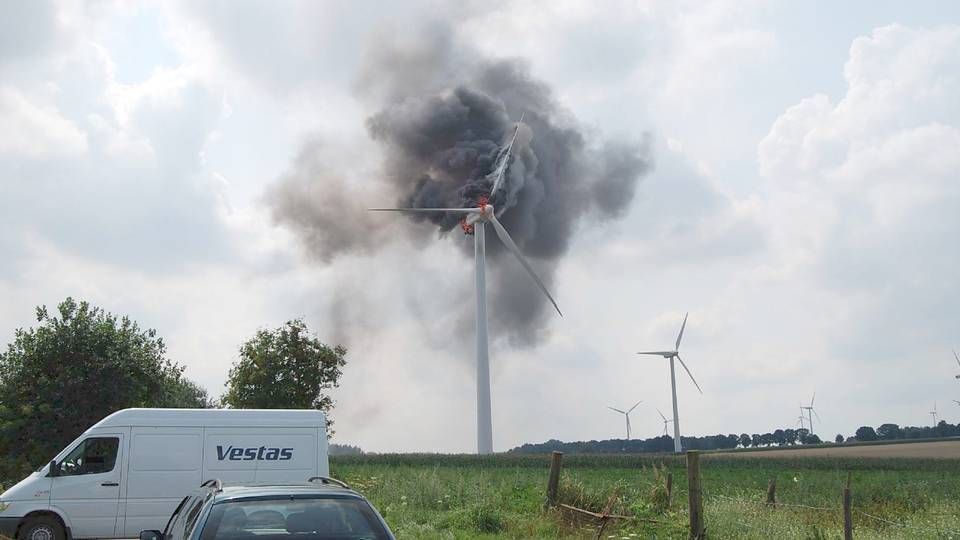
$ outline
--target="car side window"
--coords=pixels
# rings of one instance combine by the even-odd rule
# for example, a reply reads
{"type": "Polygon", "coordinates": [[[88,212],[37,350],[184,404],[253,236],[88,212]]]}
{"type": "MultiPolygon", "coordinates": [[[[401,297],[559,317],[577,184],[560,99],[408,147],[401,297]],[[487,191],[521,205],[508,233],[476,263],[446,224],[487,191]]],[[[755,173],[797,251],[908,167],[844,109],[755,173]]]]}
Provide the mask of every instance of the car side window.
{"type": "Polygon", "coordinates": [[[106,473],[112,471],[115,466],[120,440],[116,437],[92,437],[84,440],[59,463],[59,474],[65,476],[106,473]]]}
{"type": "Polygon", "coordinates": [[[186,522],[184,530],[184,537],[190,536],[197,521],[206,498],[198,498],[196,502],[187,512],[186,517],[186,522]]]}
{"type": "Polygon", "coordinates": [[[172,520],[167,529],[165,536],[168,539],[176,539],[183,538],[187,526],[188,516],[194,508],[201,506],[202,498],[197,496],[192,496],[178,507],[177,513],[171,518],[172,520]]]}

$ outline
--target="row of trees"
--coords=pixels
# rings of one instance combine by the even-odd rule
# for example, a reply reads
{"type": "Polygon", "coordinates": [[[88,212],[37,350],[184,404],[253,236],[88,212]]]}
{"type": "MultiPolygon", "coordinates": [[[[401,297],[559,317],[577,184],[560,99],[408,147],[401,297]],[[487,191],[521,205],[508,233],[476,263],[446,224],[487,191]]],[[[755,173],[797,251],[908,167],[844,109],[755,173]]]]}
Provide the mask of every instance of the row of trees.
{"type": "MultiPolygon", "coordinates": [[[[508,451],[512,453],[547,453],[553,451],[561,451],[567,453],[626,453],[669,452],[674,450],[673,437],[665,434],[657,437],[646,439],[620,439],[567,442],[552,440],[537,444],[526,444],[508,451]]],[[[820,438],[804,429],[778,429],[771,433],[761,434],[722,434],[697,437],[681,437],[682,447],[686,449],[705,450],[713,450],[769,446],[784,446],[798,444],[821,444],[820,438]]]]}
{"type": "Polygon", "coordinates": [[[275,330],[261,330],[239,347],[239,356],[230,369],[225,393],[214,401],[201,386],[183,376],[184,367],[168,357],[166,345],[153,329],[144,330],[128,317],[119,317],[86,303],[67,298],[52,315],[45,306],[36,309],[37,327],[16,330],[14,339],[0,355],[0,485],[41,465],[91,425],[116,410],[132,407],[193,408],[209,407],[318,409],[329,413],[334,404],[327,392],[338,385],[346,354],[344,347],[328,347],[310,333],[302,320],[291,320],[275,330]]]}
{"type": "Polygon", "coordinates": [[[886,423],[881,425],[875,429],[869,426],[863,426],[857,429],[855,435],[855,441],[883,441],[909,439],[952,437],[960,436],[960,423],[952,425],[941,419],[936,426],[906,426],[902,428],[898,424],[886,423]]]}
{"type": "MultiPolygon", "coordinates": [[[[525,444],[508,451],[512,453],[537,454],[558,451],[566,453],[593,453],[597,454],[622,453],[672,452],[674,447],[673,438],[667,435],[663,435],[654,438],[625,440],[621,439],[564,442],[557,440],[550,440],[543,443],[525,444]]],[[[778,429],[766,434],[745,434],[713,435],[698,437],[680,437],[683,449],[712,450],[819,444],[823,444],[820,438],[806,429],[778,429]]],[[[859,427],[854,437],[846,438],[839,434],[832,440],[836,443],[907,439],[952,437],[960,435],[960,424],[952,425],[942,420],[936,426],[924,427],[900,427],[896,424],[884,424],[875,429],[869,426],[859,427]]]]}

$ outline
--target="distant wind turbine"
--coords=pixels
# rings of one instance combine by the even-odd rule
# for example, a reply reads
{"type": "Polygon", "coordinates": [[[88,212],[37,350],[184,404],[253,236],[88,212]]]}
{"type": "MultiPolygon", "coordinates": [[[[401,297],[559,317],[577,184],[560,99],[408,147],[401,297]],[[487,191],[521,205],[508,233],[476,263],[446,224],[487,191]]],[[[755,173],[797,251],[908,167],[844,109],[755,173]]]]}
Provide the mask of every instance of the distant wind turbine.
{"type": "Polygon", "coordinates": [[[372,208],[368,210],[390,212],[456,214],[462,216],[461,224],[465,232],[473,232],[475,253],[476,323],[477,391],[477,454],[488,454],[493,452],[492,430],[487,319],[486,302],[485,258],[485,224],[490,224],[501,241],[523,267],[560,315],[560,309],[543,282],[537,275],[497,217],[505,210],[497,212],[489,202],[502,186],[505,173],[509,165],[511,152],[523,119],[522,115],[515,128],[513,136],[509,143],[498,155],[495,167],[488,177],[493,180],[489,194],[480,198],[475,207],[459,208],[372,208]]]}
{"type": "Polygon", "coordinates": [[[664,426],[664,430],[663,435],[669,435],[668,430],[668,424],[674,420],[670,419],[667,419],[659,409],[657,409],[658,414],[660,415],[663,420],[664,426]]]}
{"type": "MultiPolygon", "coordinates": [[[[959,367],[960,365],[960,355],[957,354],[956,350],[953,350],[953,352],[958,364],[959,367]]],[[[957,379],[960,379],[960,374],[955,375],[956,380],[957,379]]]]}
{"type": "Polygon", "coordinates": [[[681,444],[679,422],[679,418],[675,377],[675,366],[674,359],[678,360],[698,390],[702,394],[702,390],[692,375],[690,371],[679,355],[678,351],[687,320],[688,313],[686,313],[680,331],[676,340],[674,350],[670,351],[662,351],[640,352],[636,354],[661,356],[670,361],[670,368],[672,395],[674,438],[674,446],[677,453],[682,451],[681,444]]]}
{"type": "Polygon", "coordinates": [[[932,410],[929,414],[933,417],[933,424],[935,428],[938,424],[937,417],[938,416],[937,409],[937,405],[935,400],[933,411],[932,410]]]}
{"type": "Polygon", "coordinates": [[[614,411],[624,415],[626,420],[626,440],[631,440],[630,428],[631,430],[629,414],[643,401],[638,401],[634,406],[629,409],[625,411],[612,407],[608,406],[608,408],[614,411]]]}
{"type": "Polygon", "coordinates": [[[800,429],[804,429],[805,427],[805,420],[806,420],[803,414],[803,409],[801,404],[800,410],[801,408],[801,412],[798,418],[798,425],[800,429]]]}
{"type": "Polygon", "coordinates": [[[819,416],[814,409],[815,391],[811,399],[810,405],[806,406],[801,406],[801,410],[807,410],[809,425],[810,436],[814,434],[813,427],[813,417],[815,414],[818,420],[821,420],[819,416]]]}

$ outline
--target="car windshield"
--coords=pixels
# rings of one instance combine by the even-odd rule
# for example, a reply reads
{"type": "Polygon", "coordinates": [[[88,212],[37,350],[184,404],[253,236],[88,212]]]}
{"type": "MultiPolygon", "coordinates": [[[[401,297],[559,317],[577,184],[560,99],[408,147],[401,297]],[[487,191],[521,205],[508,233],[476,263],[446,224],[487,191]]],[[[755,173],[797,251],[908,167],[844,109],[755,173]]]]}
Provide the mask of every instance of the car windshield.
{"type": "Polygon", "coordinates": [[[229,540],[254,537],[258,540],[269,540],[273,538],[287,540],[336,539],[385,540],[389,538],[372,508],[363,500],[351,498],[288,498],[231,501],[215,504],[202,529],[199,540],[229,540]]]}

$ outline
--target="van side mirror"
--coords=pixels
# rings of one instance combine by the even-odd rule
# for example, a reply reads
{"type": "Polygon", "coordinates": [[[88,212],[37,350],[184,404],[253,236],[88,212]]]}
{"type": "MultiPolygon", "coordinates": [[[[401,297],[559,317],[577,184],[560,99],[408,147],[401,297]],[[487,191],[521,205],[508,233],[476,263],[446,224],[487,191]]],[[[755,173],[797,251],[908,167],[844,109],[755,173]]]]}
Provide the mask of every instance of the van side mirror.
{"type": "Polygon", "coordinates": [[[144,530],[139,533],[139,540],[162,540],[162,535],[161,531],[157,530],[144,530]]]}
{"type": "Polygon", "coordinates": [[[49,468],[48,475],[50,477],[54,477],[59,476],[59,468],[57,463],[55,460],[51,460],[49,464],[49,468]]]}

